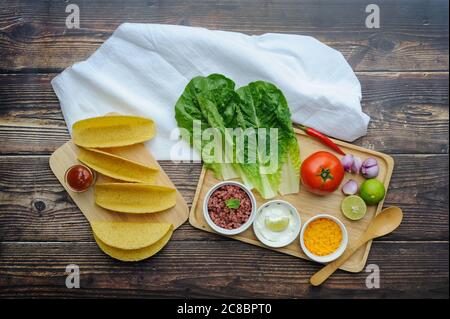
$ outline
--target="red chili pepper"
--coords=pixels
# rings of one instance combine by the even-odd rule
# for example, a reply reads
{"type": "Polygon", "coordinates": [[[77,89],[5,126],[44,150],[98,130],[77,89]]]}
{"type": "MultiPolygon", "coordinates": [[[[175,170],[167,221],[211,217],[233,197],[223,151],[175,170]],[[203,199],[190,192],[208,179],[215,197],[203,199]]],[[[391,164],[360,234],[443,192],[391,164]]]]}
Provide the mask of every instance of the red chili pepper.
{"type": "Polygon", "coordinates": [[[321,142],[329,147],[338,153],[342,155],[346,155],[339,146],[335,144],[332,140],[325,135],[314,129],[300,124],[298,124],[300,129],[310,136],[314,137],[320,140],[321,142]]]}

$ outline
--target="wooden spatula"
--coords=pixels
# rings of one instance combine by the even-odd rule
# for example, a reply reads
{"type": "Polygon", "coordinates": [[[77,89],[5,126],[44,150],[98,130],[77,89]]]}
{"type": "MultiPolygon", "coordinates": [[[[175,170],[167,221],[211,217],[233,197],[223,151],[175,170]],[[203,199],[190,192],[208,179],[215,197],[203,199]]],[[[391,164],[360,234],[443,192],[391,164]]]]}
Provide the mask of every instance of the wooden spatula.
{"type": "Polygon", "coordinates": [[[347,259],[351,257],[356,250],[367,242],[375,238],[383,236],[388,234],[395,230],[401,223],[403,216],[402,210],[397,207],[390,207],[383,210],[373,219],[365,233],[360,237],[358,241],[346,250],[341,257],[328,264],[310,278],[310,283],[315,286],[319,286],[321,284],[337,270],[347,259]]]}

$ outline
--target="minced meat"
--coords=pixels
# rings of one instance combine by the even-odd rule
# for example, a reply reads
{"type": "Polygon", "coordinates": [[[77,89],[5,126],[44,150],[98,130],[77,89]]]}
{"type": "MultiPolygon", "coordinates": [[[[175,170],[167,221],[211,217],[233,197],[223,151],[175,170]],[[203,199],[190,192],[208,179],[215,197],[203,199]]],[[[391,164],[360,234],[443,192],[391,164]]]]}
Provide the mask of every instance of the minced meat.
{"type": "Polygon", "coordinates": [[[234,185],[225,185],[220,187],[212,193],[208,201],[208,212],[213,222],[218,226],[229,230],[238,228],[244,224],[249,219],[252,209],[252,204],[248,195],[241,187],[234,185]],[[238,199],[240,202],[240,206],[236,209],[227,207],[226,201],[230,199],[238,199]]]}

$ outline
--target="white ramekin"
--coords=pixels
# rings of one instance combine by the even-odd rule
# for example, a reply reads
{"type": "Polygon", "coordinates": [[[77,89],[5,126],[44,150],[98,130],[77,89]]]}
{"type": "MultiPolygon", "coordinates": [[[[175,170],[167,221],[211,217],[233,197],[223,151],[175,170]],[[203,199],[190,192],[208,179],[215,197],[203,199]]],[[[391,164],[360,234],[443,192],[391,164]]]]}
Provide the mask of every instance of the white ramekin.
{"type": "Polygon", "coordinates": [[[218,233],[229,236],[238,234],[243,232],[248,229],[253,222],[256,214],[256,201],[254,196],[252,192],[244,185],[238,182],[232,181],[224,181],[217,184],[210,189],[207,193],[204,200],[203,205],[203,214],[205,219],[207,223],[212,229],[218,233]],[[243,225],[238,228],[229,230],[230,229],[225,229],[217,225],[212,221],[208,212],[208,202],[210,197],[213,192],[219,188],[225,185],[234,185],[239,187],[245,191],[249,197],[252,205],[252,210],[248,220],[243,225]]]}
{"type": "Polygon", "coordinates": [[[275,243],[270,241],[265,238],[255,226],[255,223],[253,223],[253,229],[255,234],[259,241],[260,241],[265,245],[273,248],[277,248],[284,247],[288,245],[294,241],[298,236],[300,232],[301,228],[301,219],[299,214],[296,208],[288,202],[281,200],[272,200],[261,205],[257,211],[255,218],[255,220],[262,210],[272,205],[281,205],[285,206],[290,210],[293,215],[297,225],[295,232],[289,240],[282,242],[275,243]]]}
{"type": "Polygon", "coordinates": [[[304,253],[311,259],[317,262],[322,263],[328,263],[335,260],[341,256],[345,250],[347,246],[348,242],[348,234],[346,229],[344,225],[340,220],[333,216],[326,214],[319,214],[309,219],[303,226],[300,235],[300,244],[304,253]],[[336,251],[331,254],[324,256],[318,256],[314,254],[309,251],[304,243],[304,233],[309,223],[320,218],[326,218],[336,222],[339,226],[341,230],[342,234],[342,239],[340,247],[336,251]]]}

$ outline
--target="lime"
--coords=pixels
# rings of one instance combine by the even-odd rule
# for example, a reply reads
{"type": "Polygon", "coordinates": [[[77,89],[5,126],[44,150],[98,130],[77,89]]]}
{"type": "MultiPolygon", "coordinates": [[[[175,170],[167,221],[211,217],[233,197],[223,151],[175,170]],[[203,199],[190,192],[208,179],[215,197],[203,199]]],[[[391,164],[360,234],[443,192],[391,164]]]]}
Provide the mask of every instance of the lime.
{"type": "Polygon", "coordinates": [[[384,186],[381,182],[376,179],[368,179],[361,185],[360,190],[360,195],[365,202],[369,205],[375,205],[377,204],[384,198],[385,194],[385,190],[384,186]]]}
{"type": "Polygon", "coordinates": [[[289,223],[289,218],[285,216],[281,216],[283,217],[266,217],[265,221],[266,227],[275,232],[281,232],[285,230],[288,227],[289,223]]]}
{"type": "Polygon", "coordinates": [[[365,216],[367,209],[366,203],[364,201],[361,197],[354,195],[352,195],[347,197],[343,200],[341,205],[341,209],[344,215],[348,218],[352,220],[359,220],[363,218],[365,216]]]}

